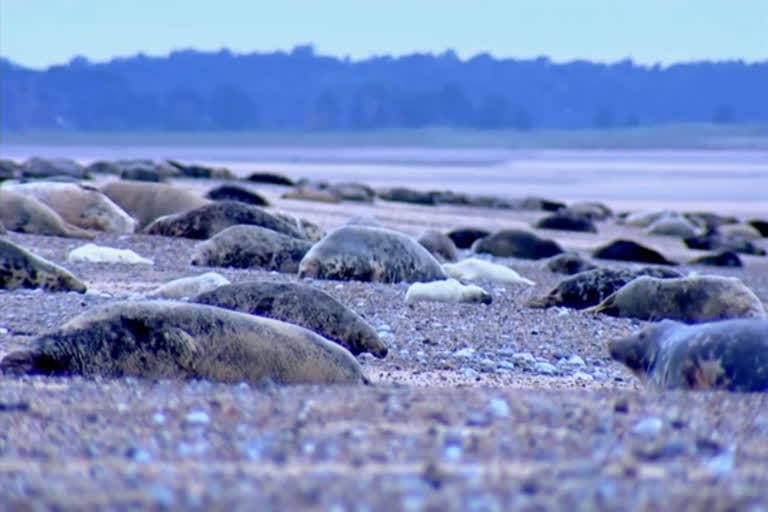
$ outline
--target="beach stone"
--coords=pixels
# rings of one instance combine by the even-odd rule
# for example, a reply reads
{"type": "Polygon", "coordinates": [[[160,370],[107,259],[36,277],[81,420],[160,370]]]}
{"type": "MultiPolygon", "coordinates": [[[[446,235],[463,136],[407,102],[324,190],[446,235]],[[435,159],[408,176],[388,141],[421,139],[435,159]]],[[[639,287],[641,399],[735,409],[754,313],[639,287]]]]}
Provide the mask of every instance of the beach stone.
{"type": "Polygon", "coordinates": [[[343,226],[331,232],[313,246],[299,264],[299,278],[308,277],[323,279],[374,281],[390,283],[419,281],[426,282],[445,279],[446,275],[435,258],[415,240],[407,235],[386,229],[360,226],[343,226]]]}
{"type": "Polygon", "coordinates": [[[550,257],[565,251],[553,240],[541,238],[531,232],[513,229],[505,229],[497,232],[485,238],[477,240],[472,246],[472,250],[477,253],[487,253],[499,257],[514,257],[524,259],[540,259],[550,257]]]}
{"type": "Polygon", "coordinates": [[[448,236],[441,232],[434,230],[427,230],[418,237],[417,241],[425,248],[439,261],[455,262],[457,258],[457,249],[453,241],[448,236]]]}
{"type": "Polygon", "coordinates": [[[230,227],[238,225],[253,225],[272,230],[279,233],[300,239],[304,239],[304,235],[295,227],[287,222],[272,215],[261,208],[234,201],[218,201],[189,211],[165,216],[157,219],[142,230],[145,234],[198,239],[207,239],[230,227]]]}
{"type": "Polygon", "coordinates": [[[299,263],[312,246],[311,242],[286,235],[260,226],[242,225],[236,225],[223,230],[209,239],[199,243],[194,247],[191,260],[191,264],[195,266],[207,266],[245,268],[259,268],[281,272],[294,273],[299,270],[299,263]]]}
{"type": "Polygon", "coordinates": [[[559,230],[594,233],[597,233],[597,229],[594,223],[587,216],[582,216],[567,212],[559,212],[543,217],[534,223],[533,227],[539,229],[559,230]]]}
{"type": "Polygon", "coordinates": [[[265,207],[269,206],[269,202],[261,195],[242,186],[229,184],[223,184],[208,191],[206,198],[216,201],[238,201],[246,204],[265,207]]]}
{"type": "Polygon", "coordinates": [[[359,364],[347,350],[303,328],[283,322],[209,306],[172,301],[125,301],[96,307],[76,317],[57,329],[34,340],[31,349],[9,353],[0,363],[0,370],[6,373],[119,378],[130,376],[151,379],[200,379],[231,383],[247,382],[255,385],[268,379],[277,384],[361,383],[365,380],[359,364]]]}
{"type": "Polygon", "coordinates": [[[547,260],[545,264],[545,268],[554,273],[569,275],[575,274],[598,268],[599,267],[578,253],[572,252],[565,252],[552,257],[547,260]]]}
{"type": "Polygon", "coordinates": [[[736,319],[692,325],[688,325],[669,320],[654,323],[629,336],[609,342],[608,349],[612,358],[623,364],[644,383],[661,390],[723,390],[741,392],[768,391],[768,320],[758,319],[736,319]]]}
{"type": "Polygon", "coordinates": [[[71,292],[85,293],[86,285],[67,270],[39,256],[33,254],[21,246],[16,244],[5,238],[0,238],[0,289],[13,290],[21,288],[33,289],[38,288],[50,292],[71,292]]]}
{"type": "Polygon", "coordinates": [[[299,283],[280,282],[265,280],[225,285],[195,297],[194,302],[221,307],[255,315],[267,317],[301,326],[337,343],[355,355],[368,352],[379,358],[385,357],[388,351],[386,344],[381,340],[374,328],[359,315],[328,294],[316,288],[299,283]]]}
{"type": "Polygon", "coordinates": [[[676,263],[668,260],[656,250],[644,246],[634,241],[619,239],[597,248],[593,251],[592,256],[599,259],[613,260],[666,265],[676,265],[676,263]]]}
{"type": "Polygon", "coordinates": [[[583,309],[596,305],[628,283],[641,276],[651,276],[664,279],[683,277],[680,273],[670,269],[649,266],[638,268],[615,268],[607,267],[590,270],[573,275],[561,281],[544,297],[530,299],[524,304],[529,307],[542,308],[557,306],[579,309],[583,309]]]}
{"type": "Polygon", "coordinates": [[[688,277],[661,279],[645,275],[634,279],[594,307],[589,311],[621,317],[628,317],[646,320],[670,319],[688,323],[700,323],[737,318],[766,318],[766,312],[761,302],[754,293],[738,279],[730,277],[700,275],[688,277]]]}
{"type": "Polygon", "coordinates": [[[452,230],[447,233],[448,237],[453,241],[457,248],[462,249],[469,249],[478,239],[490,236],[490,232],[481,228],[465,227],[461,228],[457,228],[452,230]]]}

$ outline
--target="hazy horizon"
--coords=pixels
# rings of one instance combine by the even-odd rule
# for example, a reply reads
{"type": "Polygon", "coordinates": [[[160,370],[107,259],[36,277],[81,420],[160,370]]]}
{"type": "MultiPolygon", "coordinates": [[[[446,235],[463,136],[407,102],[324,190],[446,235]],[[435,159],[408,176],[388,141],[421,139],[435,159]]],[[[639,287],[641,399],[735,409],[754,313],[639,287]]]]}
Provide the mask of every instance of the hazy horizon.
{"type": "Polygon", "coordinates": [[[147,0],[96,2],[89,0],[4,0],[0,5],[0,55],[20,65],[37,69],[67,62],[77,55],[99,62],[143,53],[152,56],[163,56],[178,50],[218,51],[224,47],[237,54],[291,50],[295,45],[312,44],[318,54],[361,60],[375,55],[438,54],[450,49],[463,59],[486,52],[497,58],[529,59],[544,56],[556,62],[584,59],[599,62],[615,62],[628,59],[644,65],[710,60],[767,61],[768,41],[764,31],[768,23],[768,2],[761,0],[720,1],[716,0],[680,0],[671,4],[662,0],[651,0],[638,4],[618,3],[607,0],[585,0],[577,4],[567,0],[551,0],[527,4],[493,0],[478,3],[394,0],[353,3],[342,0],[272,2],[233,0],[212,3],[201,0],[154,2],[147,0]]]}

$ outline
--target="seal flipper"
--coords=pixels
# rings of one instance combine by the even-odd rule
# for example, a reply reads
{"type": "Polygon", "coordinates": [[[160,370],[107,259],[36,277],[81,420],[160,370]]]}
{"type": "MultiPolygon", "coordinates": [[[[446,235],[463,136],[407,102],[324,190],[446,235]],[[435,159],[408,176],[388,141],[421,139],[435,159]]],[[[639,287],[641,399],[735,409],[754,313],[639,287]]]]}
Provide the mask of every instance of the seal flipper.
{"type": "Polygon", "coordinates": [[[26,374],[35,375],[54,375],[63,373],[61,367],[57,365],[55,360],[38,351],[32,350],[22,350],[8,353],[0,362],[0,373],[12,375],[22,375],[26,374]]]}

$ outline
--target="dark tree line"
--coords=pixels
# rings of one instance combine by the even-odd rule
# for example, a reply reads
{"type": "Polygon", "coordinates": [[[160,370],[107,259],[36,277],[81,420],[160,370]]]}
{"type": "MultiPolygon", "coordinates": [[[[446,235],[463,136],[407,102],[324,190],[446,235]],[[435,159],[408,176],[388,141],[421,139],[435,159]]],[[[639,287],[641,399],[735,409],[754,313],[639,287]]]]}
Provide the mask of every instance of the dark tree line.
{"type": "Polygon", "coordinates": [[[227,51],[204,53],[189,50],[175,52],[161,59],[140,55],[95,64],[81,58],[39,72],[0,59],[0,128],[7,130],[54,129],[93,130],[373,130],[422,127],[438,125],[490,130],[610,128],[663,123],[760,123],[768,120],[768,61],[750,64],[738,61],[685,63],[666,67],[637,66],[629,60],[609,65],[582,61],[557,64],[543,58],[533,60],[495,59],[485,53],[463,61],[450,52],[439,55],[417,54],[395,58],[384,55],[359,62],[316,55],[311,46],[301,46],[288,53],[235,55],[227,51]]]}

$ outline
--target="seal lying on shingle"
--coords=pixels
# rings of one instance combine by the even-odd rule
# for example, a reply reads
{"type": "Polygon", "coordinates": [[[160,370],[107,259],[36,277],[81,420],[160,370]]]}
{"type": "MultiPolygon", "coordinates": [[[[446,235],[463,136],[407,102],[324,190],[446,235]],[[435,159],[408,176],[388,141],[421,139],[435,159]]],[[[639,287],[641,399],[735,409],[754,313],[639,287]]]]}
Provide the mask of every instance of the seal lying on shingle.
{"type": "Polygon", "coordinates": [[[190,264],[197,266],[212,266],[242,268],[259,268],[289,273],[297,272],[299,263],[312,246],[310,242],[289,236],[259,226],[235,225],[222,231],[211,238],[199,243],[194,247],[190,264]]]}
{"type": "Polygon", "coordinates": [[[504,229],[484,238],[478,240],[472,245],[472,250],[477,253],[487,253],[499,257],[512,257],[526,259],[538,259],[550,257],[565,251],[553,240],[541,238],[531,232],[515,229],[504,229]]]}
{"type": "Polygon", "coordinates": [[[596,305],[626,284],[640,276],[649,275],[661,278],[683,277],[680,273],[673,270],[660,267],[644,267],[636,269],[628,268],[613,268],[605,267],[578,273],[563,280],[544,297],[531,299],[525,304],[530,307],[543,308],[558,306],[581,309],[596,305]]]}
{"type": "Polygon", "coordinates": [[[310,277],[324,279],[372,281],[391,283],[441,280],[447,278],[436,259],[414,239],[406,235],[386,229],[360,226],[343,226],[331,232],[311,248],[300,262],[299,269],[299,277],[310,277]]]}
{"type": "Polygon", "coordinates": [[[198,239],[207,239],[228,228],[237,225],[254,225],[269,229],[295,238],[304,239],[304,235],[296,227],[258,207],[234,201],[219,201],[188,211],[158,218],[142,231],[147,234],[198,239]]]}
{"type": "Polygon", "coordinates": [[[257,281],[225,285],[195,297],[194,302],[221,307],[255,315],[268,317],[304,327],[338,343],[355,355],[364,352],[369,352],[380,359],[387,354],[387,347],[379,338],[374,329],[360,316],[323,291],[303,284],[271,281],[257,281]]]}
{"type": "Polygon", "coordinates": [[[51,292],[60,292],[73,291],[82,293],[86,291],[86,285],[68,271],[57,265],[33,254],[5,238],[0,238],[0,288],[12,290],[20,288],[39,288],[51,292]]]}
{"type": "Polygon", "coordinates": [[[623,240],[619,239],[597,248],[592,255],[595,258],[622,261],[655,264],[676,265],[676,263],[668,260],[656,250],[649,248],[630,240],[623,240]]]}
{"type": "Polygon", "coordinates": [[[231,383],[244,382],[257,383],[267,378],[279,384],[330,383],[363,383],[364,379],[359,364],[347,350],[303,328],[286,323],[209,306],[169,301],[138,301],[134,302],[118,302],[98,307],[72,319],[61,327],[36,339],[32,349],[9,353],[0,363],[0,370],[11,373],[118,378],[128,376],[156,379],[204,379],[231,383]]]}
{"type": "Polygon", "coordinates": [[[121,181],[109,182],[101,187],[101,191],[114,202],[138,221],[137,230],[141,229],[158,218],[164,216],[190,210],[211,203],[211,201],[182,188],[162,183],[131,181],[121,181]]]}
{"type": "Polygon", "coordinates": [[[93,239],[94,235],[83,229],[68,223],[55,211],[37,199],[0,187],[0,220],[8,230],[23,233],[74,238],[93,239]]]}
{"type": "Polygon", "coordinates": [[[608,349],[613,359],[624,364],[641,380],[659,389],[710,390],[724,390],[740,392],[768,391],[768,320],[739,319],[693,325],[687,325],[668,320],[653,324],[628,337],[609,342],[608,349]]]}
{"type": "Polygon", "coordinates": [[[666,279],[660,279],[649,276],[642,276],[633,280],[608,297],[589,311],[620,317],[628,317],[646,320],[673,319],[687,323],[698,323],[737,318],[765,318],[766,314],[763,305],[756,295],[737,278],[707,275],[666,279]]]}

